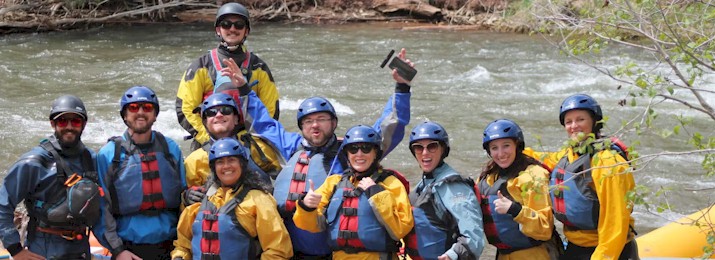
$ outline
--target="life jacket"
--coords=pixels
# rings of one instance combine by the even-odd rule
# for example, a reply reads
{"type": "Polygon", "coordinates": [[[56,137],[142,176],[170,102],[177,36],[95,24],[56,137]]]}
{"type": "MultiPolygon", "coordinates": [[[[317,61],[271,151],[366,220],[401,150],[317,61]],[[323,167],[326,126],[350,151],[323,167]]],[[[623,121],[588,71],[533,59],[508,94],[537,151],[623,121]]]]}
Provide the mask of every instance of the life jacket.
{"type": "Polygon", "coordinates": [[[213,203],[209,201],[207,196],[203,199],[197,215],[192,225],[193,236],[191,242],[193,255],[193,259],[202,260],[239,259],[260,259],[261,248],[257,238],[250,235],[237,220],[235,210],[238,205],[242,202],[251,189],[245,186],[242,190],[218,209],[213,203]]]}
{"type": "Polygon", "coordinates": [[[114,155],[111,166],[108,171],[107,186],[110,190],[112,204],[111,209],[113,214],[128,215],[139,213],[147,215],[155,215],[166,210],[178,212],[182,190],[181,173],[176,161],[170,152],[167,141],[161,133],[153,131],[154,139],[149,149],[144,153],[131,141],[131,137],[126,132],[124,136],[126,140],[118,136],[110,138],[109,141],[114,143],[114,155]],[[122,152],[126,156],[121,160],[122,152]]]}
{"type": "MultiPolygon", "coordinates": [[[[222,63],[219,56],[216,48],[213,49],[209,51],[209,52],[215,72],[215,77],[214,86],[213,90],[205,93],[204,94],[203,101],[209,96],[215,93],[225,93],[231,95],[238,104],[239,101],[239,92],[237,87],[241,86],[233,86],[230,77],[220,75],[223,68],[222,63]]],[[[250,86],[257,84],[257,82],[251,82],[252,71],[249,67],[251,59],[251,53],[246,49],[244,61],[240,65],[240,69],[247,81],[247,83],[250,86]]],[[[244,118],[241,114],[241,118],[244,118]]]]}
{"type": "MultiPolygon", "coordinates": [[[[354,175],[350,173],[343,175],[341,179],[335,187],[326,212],[326,217],[330,236],[329,245],[335,250],[344,251],[348,253],[369,252],[398,252],[400,245],[399,241],[392,240],[385,227],[380,223],[373,210],[368,197],[363,194],[362,190],[357,189],[349,179],[354,175]]],[[[391,170],[379,169],[376,174],[370,177],[375,179],[376,184],[382,182],[389,176],[395,175],[391,170]]]]}
{"type": "MultiPolygon", "coordinates": [[[[269,175],[255,163],[252,156],[250,156],[250,149],[245,146],[242,148],[246,149],[245,153],[249,154],[248,167],[247,167],[249,171],[257,172],[261,180],[267,184],[268,186],[272,186],[271,184],[271,180],[269,175]]],[[[205,143],[202,147],[202,149],[208,153],[210,152],[210,149],[213,143],[214,142],[210,141],[205,143]]],[[[260,148],[257,149],[260,150],[260,148]]]]}
{"type": "Polygon", "coordinates": [[[94,161],[89,150],[85,148],[81,153],[80,160],[84,171],[81,175],[73,171],[68,164],[53,146],[52,142],[59,146],[55,141],[44,141],[39,145],[53,157],[53,163],[40,156],[33,156],[28,159],[37,161],[48,169],[56,168],[56,177],[55,188],[49,190],[51,194],[46,194],[47,200],[33,199],[28,199],[28,209],[39,219],[38,227],[45,227],[70,230],[76,230],[77,228],[92,227],[100,217],[100,201],[104,194],[103,190],[98,184],[98,177],[94,161]]]}
{"type": "Polygon", "coordinates": [[[508,214],[500,214],[496,212],[494,202],[498,197],[497,192],[501,191],[502,195],[514,201],[513,197],[510,195],[506,186],[507,182],[507,178],[499,178],[490,186],[487,182],[486,178],[479,180],[478,187],[480,199],[480,205],[483,216],[484,229],[488,242],[496,247],[500,253],[507,254],[516,251],[529,248],[540,245],[543,242],[528,237],[521,232],[520,224],[513,220],[512,216],[508,214]]]}
{"type": "Polygon", "coordinates": [[[591,173],[591,154],[584,154],[572,163],[567,162],[569,157],[565,156],[559,161],[551,174],[550,185],[557,187],[550,195],[555,218],[560,221],[571,230],[596,230],[598,225],[599,211],[600,206],[596,192],[590,185],[593,181],[591,173]],[[575,174],[585,170],[586,171],[574,177],[575,174]]]}
{"type": "Polygon", "coordinates": [[[456,182],[462,182],[474,188],[474,181],[470,178],[464,178],[457,174],[452,174],[426,186],[420,190],[410,193],[410,200],[412,207],[415,225],[412,231],[403,239],[405,242],[405,252],[409,255],[411,259],[419,260],[424,259],[436,259],[450,249],[453,244],[457,242],[459,231],[456,221],[451,214],[444,214],[448,210],[439,203],[434,203],[433,187],[438,184],[456,182]]]}

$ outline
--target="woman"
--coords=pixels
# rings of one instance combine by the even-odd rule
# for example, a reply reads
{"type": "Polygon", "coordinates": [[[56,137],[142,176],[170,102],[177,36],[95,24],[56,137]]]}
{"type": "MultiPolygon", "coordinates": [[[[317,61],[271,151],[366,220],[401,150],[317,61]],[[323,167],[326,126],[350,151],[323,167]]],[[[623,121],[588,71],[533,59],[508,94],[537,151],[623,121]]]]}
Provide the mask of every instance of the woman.
{"type": "Polygon", "coordinates": [[[177,229],[178,239],[174,241],[175,249],[172,253],[172,259],[206,259],[206,257],[215,257],[209,259],[289,259],[292,255],[292,248],[289,236],[277,210],[276,202],[270,194],[269,188],[256,173],[247,170],[247,156],[241,145],[235,139],[225,138],[214,142],[209,152],[209,165],[214,177],[220,185],[214,194],[203,199],[201,203],[192,204],[182,212],[177,229]]]}
{"type": "Polygon", "coordinates": [[[634,230],[634,220],[631,216],[632,204],[626,198],[626,194],[635,188],[634,179],[631,173],[627,171],[628,165],[623,157],[618,153],[608,149],[597,149],[591,141],[602,138],[601,132],[603,116],[599,105],[592,97],[582,94],[576,94],[565,99],[561,105],[559,118],[573,144],[556,153],[549,154],[544,163],[549,167],[554,169],[551,175],[550,184],[555,186],[551,194],[555,217],[564,224],[564,233],[568,241],[565,255],[560,259],[638,259],[634,230]]]}
{"type": "Polygon", "coordinates": [[[553,217],[548,195],[548,180],[549,172],[536,160],[523,154],[525,144],[522,131],[518,125],[511,120],[501,119],[491,123],[485,128],[483,138],[483,147],[491,159],[479,178],[478,186],[481,198],[481,206],[484,216],[484,228],[489,243],[497,247],[498,253],[496,258],[502,260],[517,259],[524,259],[549,260],[550,256],[545,243],[551,239],[553,232],[553,217]]]}
{"type": "Polygon", "coordinates": [[[482,215],[474,189],[474,182],[461,176],[444,161],[450,152],[449,137],[445,129],[436,122],[424,122],[413,128],[410,137],[410,150],[417,161],[423,173],[422,179],[410,196],[410,201],[414,208],[413,213],[415,220],[414,232],[405,239],[407,252],[414,259],[479,259],[485,245],[484,232],[482,225],[482,215]]]}
{"type": "Polygon", "coordinates": [[[348,130],[343,141],[342,155],[347,157],[349,168],[341,175],[330,175],[316,191],[310,179],[310,189],[304,198],[299,201],[293,219],[297,227],[313,232],[317,232],[327,229],[330,234],[329,245],[333,251],[333,259],[396,259],[399,242],[413,227],[413,218],[407,192],[402,182],[394,175],[394,171],[383,169],[379,162],[383,152],[380,146],[382,139],[379,133],[369,126],[357,125],[348,130]]]}

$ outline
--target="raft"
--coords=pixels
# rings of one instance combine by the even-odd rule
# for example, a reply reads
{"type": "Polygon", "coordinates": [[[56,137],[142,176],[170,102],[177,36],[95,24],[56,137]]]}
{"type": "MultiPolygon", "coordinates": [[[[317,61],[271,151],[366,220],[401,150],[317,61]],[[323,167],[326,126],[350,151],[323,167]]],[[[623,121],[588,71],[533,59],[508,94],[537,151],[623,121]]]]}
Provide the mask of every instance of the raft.
{"type": "MultiPolygon", "coordinates": [[[[693,258],[698,259],[703,256],[703,248],[709,245],[706,238],[708,232],[713,230],[709,223],[715,223],[715,209],[705,208],[686,217],[684,217],[675,222],[666,225],[636,238],[640,258],[647,258],[655,257],[666,258],[693,258]],[[697,224],[693,223],[697,220],[697,224]]],[[[715,259],[715,256],[710,257],[715,259]]]]}

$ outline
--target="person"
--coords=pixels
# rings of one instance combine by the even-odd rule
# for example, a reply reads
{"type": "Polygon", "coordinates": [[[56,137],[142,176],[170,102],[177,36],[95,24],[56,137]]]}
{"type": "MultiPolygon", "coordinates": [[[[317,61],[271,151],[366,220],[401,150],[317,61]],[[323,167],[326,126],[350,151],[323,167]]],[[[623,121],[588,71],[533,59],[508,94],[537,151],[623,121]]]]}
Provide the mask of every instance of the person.
{"type": "Polygon", "coordinates": [[[102,213],[101,226],[93,232],[99,242],[118,259],[168,259],[172,248],[172,242],[176,236],[176,226],[178,222],[181,193],[186,187],[182,155],[179,146],[171,139],[152,129],[160,110],[158,97],[153,90],[145,86],[132,86],[122,96],[120,102],[120,114],[127,128],[123,135],[110,138],[107,144],[100,149],[97,159],[100,180],[104,189],[108,192],[111,199],[111,211],[102,213]]]}
{"type": "Polygon", "coordinates": [[[544,164],[553,169],[550,178],[550,185],[555,186],[550,195],[555,218],[564,224],[564,234],[568,242],[565,252],[561,259],[638,259],[638,252],[635,240],[634,219],[631,215],[632,203],[627,200],[627,194],[634,189],[635,183],[632,173],[627,170],[628,165],[623,156],[608,147],[597,149],[593,140],[602,139],[603,117],[600,105],[590,95],[576,94],[566,98],[560,106],[559,120],[573,144],[555,153],[548,153],[544,160],[544,164]],[[587,149],[578,149],[583,146],[587,149]]]}
{"type": "Polygon", "coordinates": [[[435,122],[428,121],[419,124],[413,128],[410,134],[409,148],[423,172],[421,180],[410,194],[410,200],[413,210],[415,224],[414,231],[406,240],[406,251],[414,259],[479,259],[485,245],[485,237],[482,225],[482,215],[474,189],[474,182],[470,179],[463,177],[444,161],[450,151],[450,145],[448,133],[441,125],[435,122]]]}
{"type": "Polygon", "coordinates": [[[241,144],[233,138],[225,138],[214,142],[208,155],[212,174],[220,186],[214,194],[205,198],[199,203],[187,207],[182,213],[177,229],[178,235],[172,255],[172,259],[289,259],[293,253],[288,233],[279,216],[275,200],[270,194],[270,187],[265,184],[256,173],[247,169],[247,154],[241,144]]]}
{"type": "Polygon", "coordinates": [[[309,179],[310,187],[305,197],[299,200],[293,219],[296,227],[313,232],[327,230],[330,235],[328,243],[333,251],[333,259],[396,259],[401,239],[412,230],[414,223],[411,207],[406,188],[392,170],[384,169],[379,162],[383,152],[381,135],[373,127],[358,125],[349,129],[344,136],[342,155],[347,157],[348,167],[343,173],[328,176],[323,184],[314,190],[314,183],[309,179]]]}
{"type": "Polygon", "coordinates": [[[53,101],[49,117],[54,134],[41,141],[40,145],[23,154],[9,170],[0,189],[0,235],[4,246],[14,259],[87,259],[91,257],[89,247],[89,229],[96,223],[100,216],[102,192],[99,188],[95,163],[95,154],[82,143],[81,137],[88,120],[86,108],[81,99],[71,95],[63,95],[53,101]],[[20,241],[20,234],[13,223],[15,209],[23,199],[28,213],[27,241],[20,241]]]}
{"type": "MultiPolygon", "coordinates": [[[[336,156],[341,145],[335,134],[338,122],[338,118],[334,106],[324,97],[311,97],[306,99],[299,105],[296,118],[300,133],[287,132],[281,123],[271,118],[262,103],[257,100],[256,94],[247,87],[246,79],[239,74],[237,64],[230,59],[225,74],[232,77],[233,84],[241,87],[241,104],[245,104],[246,125],[258,134],[272,143],[284,158],[290,158],[275,180],[273,194],[277,201],[279,210],[291,237],[295,258],[330,258],[331,250],[324,242],[329,238],[327,232],[312,233],[297,228],[293,222],[292,217],[296,207],[296,201],[308,191],[307,179],[311,179],[319,187],[330,173],[340,174],[347,166],[346,159],[336,156]]],[[[381,159],[392,151],[404,137],[404,130],[410,119],[410,82],[399,76],[396,70],[392,70],[392,77],[396,81],[395,92],[388,100],[379,119],[372,126],[383,138],[382,143],[383,151],[381,159]]],[[[397,57],[405,59],[406,52],[403,48],[397,57]]],[[[414,66],[408,58],[406,61],[410,66],[414,66]]]]}
{"type": "Polygon", "coordinates": [[[230,95],[223,93],[215,93],[208,97],[202,104],[200,108],[203,124],[209,134],[210,138],[200,149],[195,150],[184,160],[186,172],[186,177],[188,188],[182,197],[185,206],[201,201],[212,184],[209,179],[210,175],[208,152],[211,146],[216,140],[227,137],[235,138],[240,135],[249,155],[248,169],[259,174],[262,180],[269,185],[271,184],[271,176],[276,176],[282,160],[272,147],[264,140],[246,133],[242,126],[243,120],[238,107],[234,100],[230,95]]]}
{"type": "Polygon", "coordinates": [[[189,132],[194,139],[191,151],[198,149],[203,144],[209,140],[209,136],[203,126],[201,116],[191,112],[205,99],[211,94],[221,92],[233,94],[234,100],[238,100],[237,86],[232,85],[229,78],[221,74],[224,69],[223,64],[226,59],[232,59],[241,64],[240,73],[246,77],[259,98],[267,108],[270,116],[278,120],[279,116],[279,94],[268,64],[248,49],[245,42],[251,30],[249,12],[242,4],[230,2],[223,5],[218,9],[214,25],[216,35],[220,42],[218,46],[197,59],[190,65],[184,74],[177,92],[176,109],[178,121],[185,130],[189,132]]]}
{"type": "Polygon", "coordinates": [[[483,147],[490,159],[480,175],[478,182],[478,188],[481,198],[481,206],[484,217],[484,227],[488,241],[498,249],[497,259],[503,260],[516,259],[525,259],[548,260],[552,258],[546,243],[551,240],[554,230],[552,210],[549,199],[549,171],[542,167],[540,162],[535,159],[524,154],[525,142],[523,132],[515,122],[507,119],[500,119],[492,122],[486,127],[483,133],[483,147]]]}

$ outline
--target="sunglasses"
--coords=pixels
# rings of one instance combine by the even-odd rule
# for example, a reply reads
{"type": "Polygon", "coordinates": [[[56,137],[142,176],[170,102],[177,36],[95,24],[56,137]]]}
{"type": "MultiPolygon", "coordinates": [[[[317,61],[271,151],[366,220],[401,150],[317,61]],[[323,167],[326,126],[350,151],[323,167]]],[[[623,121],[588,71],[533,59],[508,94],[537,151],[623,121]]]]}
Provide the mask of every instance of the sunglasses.
{"type": "Polygon", "coordinates": [[[363,154],[367,154],[371,152],[375,147],[374,145],[368,144],[360,144],[356,145],[350,145],[346,147],[346,150],[351,154],[357,154],[358,150],[362,151],[363,154]]]}
{"type": "Polygon", "coordinates": [[[246,23],[242,20],[239,19],[238,21],[232,22],[228,20],[224,20],[219,23],[220,27],[226,30],[232,29],[231,28],[232,26],[239,30],[243,29],[246,27],[246,23]]]}
{"type": "Polygon", "coordinates": [[[140,109],[144,111],[145,112],[153,112],[154,110],[154,104],[150,103],[132,103],[127,106],[127,110],[132,113],[136,113],[139,112],[140,109]]]}
{"type": "Polygon", "coordinates": [[[234,114],[234,110],[232,107],[228,106],[219,106],[221,107],[217,107],[211,108],[205,111],[204,114],[205,117],[212,117],[216,116],[219,112],[223,115],[225,116],[229,116],[234,114]]]}
{"type": "MultiPolygon", "coordinates": [[[[439,142],[435,141],[428,144],[427,144],[426,148],[428,152],[432,153],[436,152],[439,146],[440,146],[439,142]]],[[[414,153],[423,153],[423,152],[425,148],[426,147],[419,143],[415,143],[411,145],[411,147],[414,153]]]]}
{"type": "Polygon", "coordinates": [[[68,126],[71,122],[72,127],[78,128],[82,127],[83,121],[83,119],[81,118],[70,118],[72,119],[64,118],[59,118],[54,120],[56,126],[63,128],[68,126]]]}

